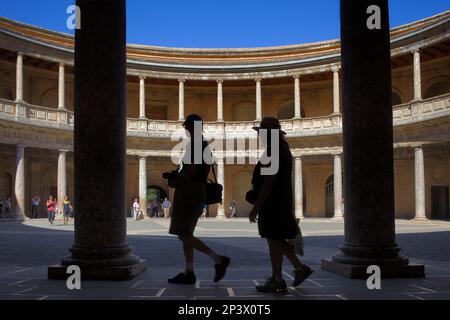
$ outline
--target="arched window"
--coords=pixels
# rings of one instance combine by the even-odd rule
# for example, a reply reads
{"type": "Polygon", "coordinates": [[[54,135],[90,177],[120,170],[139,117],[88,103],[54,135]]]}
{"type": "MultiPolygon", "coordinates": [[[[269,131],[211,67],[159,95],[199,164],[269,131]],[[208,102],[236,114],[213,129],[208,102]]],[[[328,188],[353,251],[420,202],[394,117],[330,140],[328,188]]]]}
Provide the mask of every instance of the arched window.
{"type": "Polygon", "coordinates": [[[425,93],[424,98],[425,99],[445,94],[450,93],[450,80],[441,80],[433,84],[427,89],[425,93]]]}
{"type": "Polygon", "coordinates": [[[11,89],[7,88],[2,88],[0,94],[0,96],[2,99],[13,100],[13,93],[11,89]]]}
{"type": "Polygon", "coordinates": [[[243,101],[235,104],[232,108],[231,121],[254,121],[256,118],[256,106],[254,102],[247,101],[243,101]]]}
{"type": "MultiPolygon", "coordinates": [[[[294,101],[288,101],[281,104],[278,110],[278,116],[277,114],[278,119],[283,120],[293,119],[295,116],[295,105],[294,101]]],[[[301,117],[305,119],[305,114],[304,109],[301,105],[301,117]]]]}
{"type": "Polygon", "coordinates": [[[58,90],[55,88],[54,88],[46,91],[41,97],[39,105],[50,108],[57,108],[58,106],[58,90]]]}
{"type": "Polygon", "coordinates": [[[325,186],[325,216],[329,218],[333,217],[334,213],[334,175],[330,175],[326,181],[325,186]]]}

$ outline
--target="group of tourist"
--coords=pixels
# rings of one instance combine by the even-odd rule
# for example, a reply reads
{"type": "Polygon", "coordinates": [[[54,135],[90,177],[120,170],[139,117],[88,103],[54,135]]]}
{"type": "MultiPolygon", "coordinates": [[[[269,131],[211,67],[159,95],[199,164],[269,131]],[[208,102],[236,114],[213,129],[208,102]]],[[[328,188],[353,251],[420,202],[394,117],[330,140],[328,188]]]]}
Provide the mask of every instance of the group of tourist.
{"type": "MultiPolygon", "coordinates": [[[[47,213],[47,217],[50,224],[53,224],[57,213],[62,214],[64,223],[66,226],[69,222],[70,217],[73,217],[73,208],[68,196],[65,196],[61,208],[57,208],[57,201],[51,194],[46,202],[47,213]]],[[[41,199],[39,195],[35,195],[32,199],[31,219],[36,219],[39,215],[39,210],[41,199]]]]}
{"type": "MultiPolygon", "coordinates": [[[[162,202],[155,199],[147,203],[147,216],[150,218],[156,218],[160,217],[161,207],[164,218],[169,218],[170,214],[171,203],[166,196],[162,202]]],[[[131,215],[135,221],[144,219],[144,214],[141,208],[138,198],[134,198],[131,207],[131,215]]]]}
{"type": "MultiPolygon", "coordinates": [[[[263,157],[271,161],[259,161],[254,170],[252,180],[252,188],[246,195],[246,200],[254,206],[249,215],[250,223],[257,223],[260,236],[267,239],[272,266],[272,274],[263,285],[259,285],[255,288],[260,292],[281,293],[287,292],[287,285],[283,277],[282,268],[283,256],[287,257],[294,267],[294,278],[292,286],[297,287],[312,274],[313,270],[300,261],[297,254],[302,254],[302,242],[300,228],[293,209],[292,174],[292,155],[278,119],[266,116],[261,122],[259,127],[254,127],[258,134],[264,149],[263,157]],[[274,172],[269,170],[275,162],[279,165],[274,172]],[[262,134],[262,130],[268,131],[268,135],[262,134]],[[272,151],[278,148],[272,157],[272,151]]],[[[194,236],[194,232],[200,217],[205,214],[205,203],[211,203],[211,185],[208,186],[208,177],[211,165],[206,162],[204,156],[200,163],[194,161],[194,153],[201,151],[203,156],[212,155],[208,144],[202,135],[198,137],[198,124],[203,125],[201,117],[195,114],[190,114],[182,124],[188,136],[187,148],[181,163],[176,170],[162,174],[164,178],[169,179],[169,184],[175,187],[174,200],[169,233],[177,236],[182,243],[186,265],[185,270],[172,278],[168,279],[169,283],[182,284],[196,284],[196,277],[194,270],[194,249],[208,255],[212,260],[215,270],[214,282],[220,281],[224,276],[231,261],[229,257],[217,253],[201,240],[194,236]],[[198,148],[200,142],[202,147],[198,148]]],[[[234,198],[230,205],[230,217],[234,217],[236,213],[237,202],[234,198]]]]}

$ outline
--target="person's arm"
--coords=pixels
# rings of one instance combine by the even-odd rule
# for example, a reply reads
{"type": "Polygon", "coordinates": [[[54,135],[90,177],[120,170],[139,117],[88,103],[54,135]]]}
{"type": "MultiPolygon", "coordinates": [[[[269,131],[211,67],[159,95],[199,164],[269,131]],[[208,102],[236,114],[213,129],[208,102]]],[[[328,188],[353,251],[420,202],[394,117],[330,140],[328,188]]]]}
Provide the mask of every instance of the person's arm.
{"type": "Polygon", "coordinates": [[[276,179],[276,175],[268,175],[263,177],[263,183],[261,189],[257,198],[254,206],[251,212],[250,211],[249,219],[252,223],[256,222],[256,218],[258,214],[262,207],[269,197],[273,190],[275,183],[276,179]]]}

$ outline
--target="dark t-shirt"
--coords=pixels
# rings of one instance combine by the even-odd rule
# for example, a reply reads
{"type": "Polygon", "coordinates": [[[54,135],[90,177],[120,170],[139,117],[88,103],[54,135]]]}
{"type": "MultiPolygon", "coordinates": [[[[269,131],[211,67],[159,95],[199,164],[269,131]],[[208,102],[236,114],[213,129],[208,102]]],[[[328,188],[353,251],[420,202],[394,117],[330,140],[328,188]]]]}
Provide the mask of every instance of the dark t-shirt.
{"type": "Polygon", "coordinates": [[[202,146],[201,151],[202,149],[201,159],[199,155],[195,156],[195,149],[194,143],[189,142],[187,146],[187,150],[183,156],[182,167],[180,173],[181,175],[186,167],[186,164],[192,164],[197,166],[197,173],[195,177],[191,179],[191,181],[202,182],[206,183],[209,175],[210,165],[205,162],[204,155],[212,156],[209,146],[207,141],[202,138],[202,146]],[[187,151],[190,150],[190,152],[187,151]]]}

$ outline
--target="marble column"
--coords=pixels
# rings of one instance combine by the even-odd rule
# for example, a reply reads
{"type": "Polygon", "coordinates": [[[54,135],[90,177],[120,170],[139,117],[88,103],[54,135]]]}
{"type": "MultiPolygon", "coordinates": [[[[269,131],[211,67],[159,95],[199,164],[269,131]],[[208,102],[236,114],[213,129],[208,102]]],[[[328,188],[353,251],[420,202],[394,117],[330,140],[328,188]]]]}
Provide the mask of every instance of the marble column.
{"type": "Polygon", "coordinates": [[[57,173],[57,205],[59,210],[61,210],[63,204],[64,198],[67,194],[67,177],[66,160],[67,150],[59,150],[58,162],[57,173]]]}
{"type": "Polygon", "coordinates": [[[296,157],[295,160],[295,213],[296,217],[300,219],[304,218],[303,205],[303,180],[302,171],[303,173],[302,166],[302,158],[300,157],[296,157]]]}
{"type": "Polygon", "coordinates": [[[147,158],[143,156],[139,158],[139,202],[141,209],[144,214],[144,216],[146,216],[147,210],[147,158]]]}
{"type": "Polygon", "coordinates": [[[333,113],[336,114],[340,113],[340,84],[339,69],[337,68],[333,68],[333,113]]]}
{"type": "Polygon", "coordinates": [[[340,154],[336,154],[335,156],[334,154],[334,217],[332,217],[336,220],[340,220],[343,218],[342,197],[342,173],[341,156],[340,154]]]}
{"type": "Polygon", "coordinates": [[[261,82],[261,78],[257,78],[256,80],[255,78],[256,86],[256,120],[258,121],[262,119],[262,101],[261,82]]]}
{"type": "Polygon", "coordinates": [[[224,209],[225,205],[225,191],[224,172],[224,159],[217,159],[217,182],[223,186],[223,190],[222,197],[223,201],[221,205],[220,203],[218,206],[217,218],[225,218],[225,213],[224,209]]]}
{"type": "Polygon", "coordinates": [[[139,119],[146,119],[146,114],[145,95],[145,81],[146,77],[142,76],[140,76],[139,79],[140,79],[139,90],[139,119]]]}
{"type": "Polygon", "coordinates": [[[24,145],[16,145],[16,164],[15,187],[15,219],[21,221],[25,221],[25,188],[26,184],[25,177],[25,157],[24,153],[25,147],[24,145]]]}
{"type": "Polygon", "coordinates": [[[300,81],[300,76],[296,75],[298,76],[294,76],[294,108],[295,110],[294,115],[295,113],[295,118],[299,119],[302,117],[301,114],[301,100],[300,81]]]}
{"type": "Polygon", "coordinates": [[[24,101],[23,88],[23,54],[24,53],[20,52],[17,54],[16,73],[16,102],[22,102],[24,101]]]}
{"type": "Polygon", "coordinates": [[[65,66],[63,62],[62,61],[59,65],[59,72],[58,91],[58,110],[65,110],[65,66]]]}
{"type": "Polygon", "coordinates": [[[348,277],[368,279],[367,268],[372,265],[380,266],[382,277],[424,277],[424,267],[420,265],[410,265],[408,258],[400,255],[400,249],[396,243],[395,226],[393,134],[393,116],[391,102],[391,57],[388,0],[360,0],[356,1],[340,0],[341,22],[341,51],[343,90],[343,141],[344,157],[345,241],[339,248],[341,252],[329,259],[321,261],[323,269],[348,277]],[[371,29],[367,27],[367,8],[376,4],[380,9],[380,29],[371,29]]]}
{"type": "Polygon", "coordinates": [[[218,122],[222,122],[223,120],[223,80],[217,80],[217,120],[218,122]]]}
{"type": "Polygon", "coordinates": [[[48,278],[53,279],[65,279],[69,276],[66,272],[68,266],[75,265],[80,266],[82,279],[103,280],[126,280],[134,277],[145,269],[145,262],[133,254],[127,242],[126,232],[126,123],[126,19],[125,0],[77,0],[76,4],[82,12],[82,28],[75,30],[75,65],[74,82],[75,104],[74,147],[74,205],[76,212],[74,234],[74,244],[70,250],[71,255],[61,260],[61,265],[48,267],[48,278]]]}
{"type": "Polygon", "coordinates": [[[420,52],[418,49],[413,51],[413,69],[414,89],[414,100],[420,100],[422,99],[421,84],[421,57],[420,52]]]}
{"type": "Polygon", "coordinates": [[[427,220],[426,214],[425,207],[425,185],[424,162],[424,157],[423,150],[422,146],[419,146],[414,149],[415,159],[415,220],[427,220]]]}
{"type": "Polygon", "coordinates": [[[183,121],[185,119],[184,100],[184,86],[185,80],[183,79],[179,79],[179,121],[183,121]]]}

